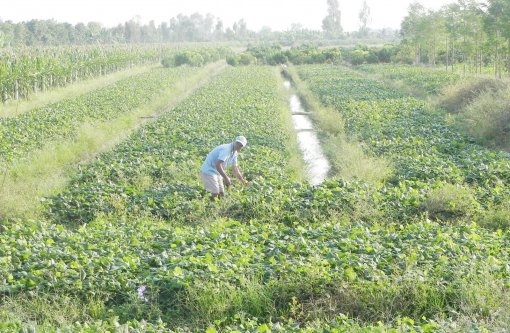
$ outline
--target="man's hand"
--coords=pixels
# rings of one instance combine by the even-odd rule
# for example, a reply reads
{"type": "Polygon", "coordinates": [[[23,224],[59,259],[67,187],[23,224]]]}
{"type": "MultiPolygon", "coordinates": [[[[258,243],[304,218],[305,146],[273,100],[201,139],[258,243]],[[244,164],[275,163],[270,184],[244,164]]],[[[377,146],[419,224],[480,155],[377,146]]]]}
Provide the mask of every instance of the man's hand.
{"type": "Polygon", "coordinates": [[[227,176],[223,178],[225,179],[224,180],[225,186],[229,187],[232,183],[231,179],[227,176]]]}

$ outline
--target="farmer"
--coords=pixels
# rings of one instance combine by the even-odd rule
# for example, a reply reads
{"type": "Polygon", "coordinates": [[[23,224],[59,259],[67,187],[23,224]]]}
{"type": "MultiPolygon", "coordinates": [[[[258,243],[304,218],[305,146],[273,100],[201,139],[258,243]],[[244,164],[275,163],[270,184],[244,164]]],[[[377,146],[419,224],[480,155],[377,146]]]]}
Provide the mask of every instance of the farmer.
{"type": "Polygon", "coordinates": [[[201,176],[205,189],[211,193],[211,199],[213,200],[224,195],[224,186],[229,186],[233,183],[226,173],[226,168],[231,165],[235,175],[243,184],[247,183],[240,172],[237,161],[238,152],[247,145],[247,139],[243,136],[237,136],[233,142],[217,146],[208,154],[201,168],[201,176]]]}

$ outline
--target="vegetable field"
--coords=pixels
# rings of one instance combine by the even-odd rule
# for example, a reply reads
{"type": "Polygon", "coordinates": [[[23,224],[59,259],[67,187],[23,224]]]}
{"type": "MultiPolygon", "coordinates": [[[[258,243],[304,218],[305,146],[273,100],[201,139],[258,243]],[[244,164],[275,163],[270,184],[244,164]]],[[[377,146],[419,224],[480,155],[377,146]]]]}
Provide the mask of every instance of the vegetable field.
{"type": "Polygon", "coordinates": [[[76,133],[78,127],[84,123],[100,122],[110,120],[141,106],[157,96],[165,88],[176,83],[185,77],[193,74],[193,69],[183,68],[172,68],[170,69],[157,69],[151,72],[123,80],[103,89],[85,94],[75,99],[65,100],[39,108],[11,118],[0,118],[0,163],[10,162],[23,157],[28,153],[52,141],[59,140],[71,137],[76,133]]]}
{"type": "MultiPolygon", "coordinates": [[[[0,331],[13,332],[32,330],[52,332],[460,332],[503,332],[510,323],[510,231],[510,155],[481,147],[455,130],[445,115],[424,102],[345,67],[329,65],[297,65],[296,72],[322,104],[341,114],[348,139],[361,142],[366,154],[389,159],[392,172],[380,185],[370,185],[362,179],[346,180],[334,177],[315,187],[302,180],[300,165],[294,162],[296,136],[291,127],[287,97],[279,67],[261,66],[227,67],[174,107],[170,107],[115,147],[96,156],[89,162],[75,167],[79,170],[63,189],[43,197],[44,216],[37,220],[4,219],[0,226],[0,331]],[[234,183],[222,200],[212,202],[200,183],[197,172],[207,153],[215,146],[232,140],[236,135],[245,135],[249,142],[238,158],[248,185],[234,183]],[[68,308],[68,317],[58,316],[50,308],[68,308]]],[[[51,140],[71,140],[79,124],[93,120],[108,121],[155,98],[164,86],[175,84],[198,69],[180,66],[135,76],[72,100],[58,102],[13,118],[0,119],[0,157],[4,165],[20,159],[51,140]]]]}
{"type": "Polygon", "coordinates": [[[458,214],[473,215],[489,208],[500,209],[499,205],[508,203],[510,199],[510,154],[487,150],[473,143],[468,137],[464,137],[449,124],[446,115],[430,107],[424,102],[404,95],[375,81],[364,79],[360,74],[338,67],[324,67],[302,67],[299,72],[324,103],[337,109],[345,119],[347,134],[364,142],[367,151],[373,154],[390,158],[394,166],[394,172],[383,187],[379,191],[380,204],[388,205],[395,214],[402,216],[417,214],[420,209],[427,210],[427,202],[434,195],[439,195],[444,187],[453,190],[443,199],[443,205],[431,207],[428,213],[442,215],[446,219],[458,214]]]}
{"type": "Polygon", "coordinates": [[[443,69],[435,68],[434,69],[428,68],[408,66],[384,64],[384,65],[378,64],[380,65],[362,65],[358,67],[361,71],[366,73],[380,75],[384,78],[394,81],[399,81],[412,88],[418,88],[423,91],[430,94],[438,94],[442,88],[460,81],[461,77],[458,73],[453,73],[447,72],[443,69]]]}

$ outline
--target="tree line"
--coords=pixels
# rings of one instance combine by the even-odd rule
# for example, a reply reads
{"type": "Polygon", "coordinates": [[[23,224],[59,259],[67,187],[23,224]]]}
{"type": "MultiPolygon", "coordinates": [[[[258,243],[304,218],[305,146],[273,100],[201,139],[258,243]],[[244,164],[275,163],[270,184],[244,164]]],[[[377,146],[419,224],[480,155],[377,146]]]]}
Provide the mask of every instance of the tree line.
{"type": "MultiPolygon", "coordinates": [[[[483,3],[473,0],[457,0],[435,11],[427,9],[417,1],[410,5],[408,14],[401,23],[400,36],[397,31],[388,29],[370,30],[370,9],[365,0],[359,13],[360,29],[356,32],[344,32],[341,23],[341,14],[338,0],[327,0],[328,11],[322,22],[322,30],[313,30],[305,29],[299,24],[294,24],[286,31],[273,31],[269,28],[263,28],[257,32],[248,29],[246,21],[242,18],[230,26],[225,26],[222,20],[210,14],[204,15],[197,13],[188,16],[181,14],[157,25],[153,20],[143,25],[138,17],[113,27],[105,27],[96,22],[74,24],[57,22],[53,20],[32,20],[25,22],[0,21],[0,48],[16,48],[24,46],[121,44],[237,41],[248,43],[266,42],[288,46],[298,46],[304,43],[317,46],[334,45],[354,45],[358,42],[382,45],[389,43],[396,44],[401,39],[398,52],[391,57],[391,61],[419,64],[442,65],[452,71],[461,67],[464,71],[475,72],[486,72],[490,66],[499,77],[505,72],[510,73],[510,0],[487,0],[483,3]]],[[[360,54],[364,57],[358,57],[353,53],[355,62],[367,62],[367,51],[358,47],[360,54]]]]}
{"type": "Polygon", "coordinates": [[[275,42],[285,45],[291,45],[300,41],[323,43],[331,40],[344,41],[357,38],[369,38],[377,40],[392,41],[398,40],[398,30],[390,29],[371,30],[362,34],[358,32],[343,32],[340,25],[328,23],[320,30],[305,29],[299,24],[292,24],[287,31],[273,31],[267,27],[257,32],[248,29],[245,19],[240,19],[231,26],[226,27],[221,20],[209,14],[204,16],[198,13],[188,16],[180,14],[169,21],[156,25],[154,21],[142,25],[137,18],[110,28],[104,27],[99,22],[79,23],[74,25],[69,23],[61,23],[54,20],[38,20],[34,19],[26,22],[14,23],[10,21],[0,21],[0,47],[76,45],[130,43],[159,43],[192,42],[252,41],[275,42]]]}
{"type": "Polygon", "coordinates": [[[436,65],[441,64],[452,71],[460,65],[462,70],[476,73],[480,73],[489,66],[493,68],[496,75],[501,76],[503,72],[510,73],[510,0],[487,0],[484,4],[473,0],[458,0],[437,10],[429,10],[417,2],[411,4],[408,14],[404,19],[401,25],[401,43],[400,60],[411,63],[436,65]]]}
{"type": "Polygon", "coordinates": [[[0,21],[0,47],[64,45],[107,44],[118,43],[148,43],[181,42],[187,41],[194,42],[215,41],[245,39],[250,33],[247,28],[246,22],[242,19],[234,23],[232,27],[224,27],[223,22],[210,14],[204,16],[198,13],[187,16],[180,14],[172,18],[167,22],[163,22],[157,25],[152,20],[147,24],[141,24],[139,17],[134,18],[129,21],[111,28],[105,27],[100,23],[94,22],[73,24],[67,23],[61,23],[54,20],[40,20],[34,19],[26,22],[14,23],[10,21],[0,21]]]}
{"type": "Polygon", "coordinates": [[[368,39],[386,42],[395,42],[398,38],[398,30],[392,29],[369,30],[368,25],[370,18],[370,11],[365,1],[359,16],[360,20],[360,30],[353,32],[344,32],[341,23],[341,14],[338,0],[326,0],[328,8],[327,13],[322,22],[322,30],[314,30],[306,29],[299,23],[292,24],[290,28],[285,31],[273,31],[266,26],[257,32],[248,29],[246,21],[241,19],[229,26],[225,26],[222,20],[210,14],[204,15],[197,13],[188,16],[181,14],[157,25],[154,21],[142,25],[138,16],[129,21],[111,28],[103,27],[99,22],[79,23],[74,25],[69,23],[61,23],[54,20],[39,20],[35,19],[25,22],[15,23],[11,21],[0,21],[0,48],[6,47],[103,44],[130,43],[161,43],[184,42],[219,42],[223,41],[264,42],[278,43],[287,46],[295,45],[301,42],[321,44],[347,43],[357,39],[368,39]]]}

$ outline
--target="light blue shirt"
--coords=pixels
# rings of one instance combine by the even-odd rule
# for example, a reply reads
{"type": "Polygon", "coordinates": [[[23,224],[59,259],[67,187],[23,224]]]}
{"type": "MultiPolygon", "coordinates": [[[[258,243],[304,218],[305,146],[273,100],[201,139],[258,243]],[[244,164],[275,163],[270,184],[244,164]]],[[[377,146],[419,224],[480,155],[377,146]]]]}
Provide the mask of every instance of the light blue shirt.
{"type": "Polygon", "coordinates": [[[223,144],[214,148],[207,156],[204,162],[201,167],[201,171],[205,174],[212,175],[220,175],[216,168],[215,164],[217,160],[223,161],[222,165],[224,169],[229,166],[237,166],[237,153],[234,149],[232,142],[227,144],[223,144]]]}

